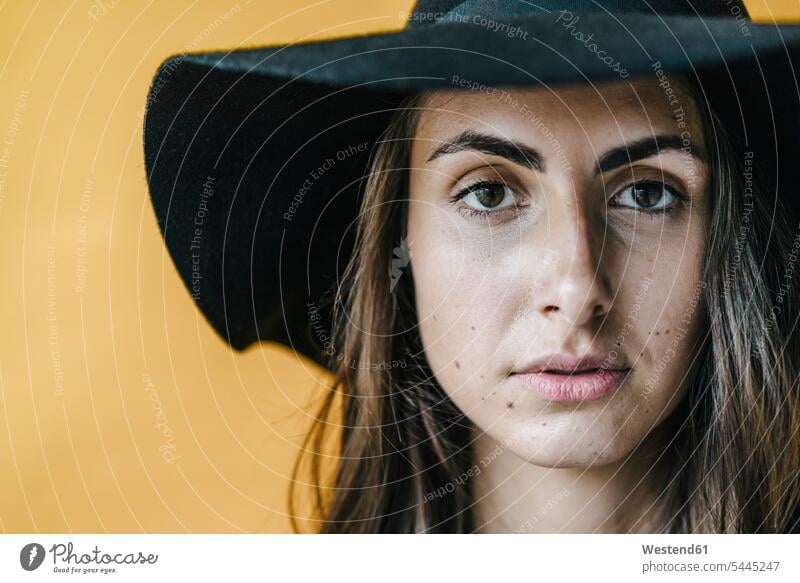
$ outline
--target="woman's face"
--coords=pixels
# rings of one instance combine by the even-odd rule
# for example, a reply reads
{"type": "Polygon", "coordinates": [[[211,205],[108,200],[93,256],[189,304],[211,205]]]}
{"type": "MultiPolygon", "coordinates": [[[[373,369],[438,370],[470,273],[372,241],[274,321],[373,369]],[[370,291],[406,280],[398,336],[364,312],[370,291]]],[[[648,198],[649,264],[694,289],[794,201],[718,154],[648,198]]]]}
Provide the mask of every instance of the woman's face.
{"type": "Polygon", "coordinates": [[[420,330],[426,356],[439,383],[463,412],[482,430],[530,463],[556,467],[585,466],[614,462],[626,455],[672,412],[685,393],[697,364],[693,359],[704,338],[705,323],[701,269],[709,213],[707,151],[698,110],[691,98],[674,84],[669,93],[655,81],[548,89],[433,92],[425,97],[411,149],[408,237],[420,330]],[[579,363],[568,358],[596,357],[579,363]]]}

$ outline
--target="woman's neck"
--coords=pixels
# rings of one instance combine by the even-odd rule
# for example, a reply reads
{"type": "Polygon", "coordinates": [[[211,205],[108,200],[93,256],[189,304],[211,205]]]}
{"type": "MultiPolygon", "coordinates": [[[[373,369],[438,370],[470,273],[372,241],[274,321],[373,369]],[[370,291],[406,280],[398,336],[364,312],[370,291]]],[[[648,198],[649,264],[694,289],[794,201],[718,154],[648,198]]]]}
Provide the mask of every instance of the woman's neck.
{"type": "Polygon", "coordinates": [[[474,478],[473,488],[476,531],[486,533],[640,533],[662,532],[666,527],[665,497],[659,498],[659,491],[664,486],[670,461],[664,450],[670,424],[666,422],[657,427],[636,450],[618,462],[592,467],[559,468],[543,467],[526,462],[482,431],[475,442],[474,459],[493,459],[474,478]]]}

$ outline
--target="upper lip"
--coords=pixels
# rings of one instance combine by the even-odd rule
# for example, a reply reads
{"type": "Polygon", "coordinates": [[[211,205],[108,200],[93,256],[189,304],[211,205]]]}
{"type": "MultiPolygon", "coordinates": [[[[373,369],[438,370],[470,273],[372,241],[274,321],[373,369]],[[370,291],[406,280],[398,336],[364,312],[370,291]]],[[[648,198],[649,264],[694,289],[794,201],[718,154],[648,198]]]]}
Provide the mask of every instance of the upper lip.
{"type": "Polygon", "coordinates": [[[626,370],[630,367],[623,366],[619,361],[611,358],[608,354],[594,353],[585,355],[580,357],[561,353],[553,353],[536,359],[526,364],[523,368],[516,370],[514,374],[526,374],[542,372],[553,372],[572,373],[599,369],[610,370],[626,370]]]}

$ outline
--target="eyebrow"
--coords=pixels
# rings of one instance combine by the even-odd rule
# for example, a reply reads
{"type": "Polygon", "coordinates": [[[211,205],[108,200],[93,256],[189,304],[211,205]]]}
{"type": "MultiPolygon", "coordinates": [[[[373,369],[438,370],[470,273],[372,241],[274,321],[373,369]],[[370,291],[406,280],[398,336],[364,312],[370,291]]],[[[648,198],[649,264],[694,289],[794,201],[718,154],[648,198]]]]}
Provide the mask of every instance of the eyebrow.
{"type": "Polygon", "coordinates": [[[682,151],[700,161],[706,162],[706,155],[699,147],[690,142],[686,142],[678,134],[664,134],[646,137],[612,149],[602,155],[595,170],[595,176],[641,159],[645,159],[665,151],[674,150],[682,151]]]}
{"type": "Polygon", "coordinates": [[[544,161],[542,156],[537,150],[519,142],[487,134],[476,132],[472,130],[467,130],[446,141],[432,152],[427,161],[429,162],[441,156],[458,152],[471,150],[505,158],[514,163],[541,172],[545,171],[544,161]]]}
{"type": "MultiPolygon", "coordinates": [[[[466,130],[437,147],[429,157],[428,162],[444,155],[471,150],[505,158],[514,163],[541,172],[545,172],[544,158],[537,150],[520,142],[470,130],[466,130]]],[[[621,166],[656,155],[661,152],[673,150],[682,151],[701,161],[706,162],[707,158],[703,150],[693,143],[686,143],[678,134],[662,134],[646,137],[610,150],[600,157],[595,172],[596,176],[621,166]]]]}

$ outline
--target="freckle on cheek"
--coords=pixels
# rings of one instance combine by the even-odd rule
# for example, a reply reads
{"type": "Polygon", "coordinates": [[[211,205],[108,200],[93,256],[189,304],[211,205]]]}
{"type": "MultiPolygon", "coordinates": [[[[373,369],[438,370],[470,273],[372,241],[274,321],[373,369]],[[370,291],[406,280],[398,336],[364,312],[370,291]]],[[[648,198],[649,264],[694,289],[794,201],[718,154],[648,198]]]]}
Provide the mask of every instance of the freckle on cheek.
{"type": "Polygon", "coordinates": [[[458,370],[460,367],[460,363],[458,361],[454,361],[455,366],[458,370]]]}

